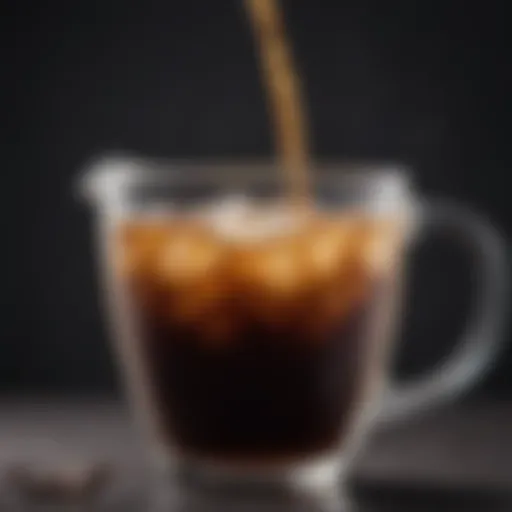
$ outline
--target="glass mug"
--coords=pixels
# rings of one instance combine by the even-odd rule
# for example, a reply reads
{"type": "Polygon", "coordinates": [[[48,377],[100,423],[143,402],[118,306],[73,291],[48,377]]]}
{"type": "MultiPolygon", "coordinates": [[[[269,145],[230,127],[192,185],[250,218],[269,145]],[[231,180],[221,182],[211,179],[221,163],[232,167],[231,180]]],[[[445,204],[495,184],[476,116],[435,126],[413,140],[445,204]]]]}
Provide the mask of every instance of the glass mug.
{"type": "Polygon", "coordinates": [[[393,166],[324,166],[312,171],[314,206],[290,212],[278,168],[257,164],[198,165],[185,162],[149,162],[132,158],[106,158],[96,163],[83,177],[82,190],[96,207],[102,275],[118,355],[134,410],[145,429],[156,462],[168,470],[187,469],[193,476],[212,482],[286,481],[305,486],[338,483],[371,426],[432,406],[468,388],[496,355],[504,298],[505,268],[502,242],[491,226],[474,214],[451,204],[426,202],[416,196],[406,173],[393,166]],[[391,383],[388,369],[400,313],[404,261],[407,250],[423,229],[439,227],[452,231],[476,256],[477,291],[469,328],[452,355],[426,376],[404,386],[391,383]],[[252,210],[240,197],[253,201],[252,210]]]}

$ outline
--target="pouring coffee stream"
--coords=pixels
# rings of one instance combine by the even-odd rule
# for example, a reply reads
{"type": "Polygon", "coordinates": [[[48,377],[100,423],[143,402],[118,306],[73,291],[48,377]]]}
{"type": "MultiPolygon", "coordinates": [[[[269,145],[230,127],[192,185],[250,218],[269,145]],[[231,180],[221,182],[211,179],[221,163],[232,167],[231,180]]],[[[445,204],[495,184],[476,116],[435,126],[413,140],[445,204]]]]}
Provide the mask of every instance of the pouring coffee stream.
{"type": "Polygon", "coordinates": [[[278,0],[245,0],[245,5],[258,50],[262,76],[271,109],[276,149],[292,203],[302,208],[310,202],[310,188],[308,172],[309,154],[309,145],[306,115],[300,88],[300,79],[293,61],[290,44],[286,35],[282,11],[278,0]]]}

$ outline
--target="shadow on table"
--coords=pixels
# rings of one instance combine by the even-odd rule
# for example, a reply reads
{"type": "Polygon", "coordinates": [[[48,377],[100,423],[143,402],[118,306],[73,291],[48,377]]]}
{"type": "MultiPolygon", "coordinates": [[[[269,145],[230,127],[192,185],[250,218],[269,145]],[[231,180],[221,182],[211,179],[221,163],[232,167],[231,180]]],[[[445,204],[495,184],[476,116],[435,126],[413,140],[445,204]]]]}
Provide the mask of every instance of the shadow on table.
{"type": "Polygon", "coordinates": [[[362,483],[351,482],[348,493],[335,492],[318,494],[292,492],[281,488],[271,489],[242,488],[238,486],[229,490],[200,488],[196,486],[181,485],[172,487],[161,486],[149,493],[149,485],[137,485],[134,481],[132,485],[124,485],[114,492],[95,503],[42,504],[20,499],[0,499],[0,512],[508,512],[512,511],[512,493],[471,489],[429,488],[424,485],[373,485],[367,482],[362,483]]]}
{"type": "Polygon", "coordinates": [[[261,494],[257,495],[241,493],[235,496],[209,493],[187,492],[173,493],[166,497],[143,497],[127,499],[101,507],[81,509],[88,512],[403,512],[510,512],[512,508],[511,496],[468,491],[436,490],[416,489],[412,488],[402,489],[371,490],[363,487],[357,487],[352,490],[351,496],[330,496],[314,497],[310,495],[261,494]]]}

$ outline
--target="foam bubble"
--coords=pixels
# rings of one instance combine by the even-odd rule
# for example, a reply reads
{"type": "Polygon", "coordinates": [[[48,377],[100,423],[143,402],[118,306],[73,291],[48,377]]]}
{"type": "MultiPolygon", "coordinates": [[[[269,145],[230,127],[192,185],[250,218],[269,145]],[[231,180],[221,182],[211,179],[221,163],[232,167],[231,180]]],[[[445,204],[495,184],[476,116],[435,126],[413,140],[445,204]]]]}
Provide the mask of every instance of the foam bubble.
{"type": "Polygon", "coordinates": [[[229,240],[248,242],[256,242],[272,237],[285,235],[295,232],[303,226],[305,221],[305,216],[283,203],[258,204],[243,196],[231,196],[206,206],[199,212],[199,218],[204,222],[217,234],[229,240]]]}

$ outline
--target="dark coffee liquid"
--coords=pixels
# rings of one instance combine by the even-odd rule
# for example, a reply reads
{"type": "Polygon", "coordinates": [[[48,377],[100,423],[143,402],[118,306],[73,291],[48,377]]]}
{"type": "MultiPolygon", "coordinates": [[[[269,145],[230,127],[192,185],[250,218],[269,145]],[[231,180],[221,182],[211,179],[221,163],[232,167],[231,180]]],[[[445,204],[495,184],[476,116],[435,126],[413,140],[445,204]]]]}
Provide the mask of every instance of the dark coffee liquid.
{"type": "Polygon", "coordinates": [[[233,344],[220,350],[206,346],[193,334],[154,322],[145,324],[145,346],[153,388],[167,434],[182,450],[215,459],[252,461],[289,459],[323,452],[333,447],[345,436],[353,415],[360,406],[366,378],[364,369],[369,340],[365,333],[368,302],[322,337],[306,339],[298,330],[291,328],[278,334],[257,326],[249,326],[233,344]]]}
{"type": "Polygon", "coordinates": [[[318,254],[323,230],[316,226],[298,236],[255,246],[225,245],[219,241],[203,247],[211,232],[176,227],[130,226],[131,235],[123,240],[122,251],[129,264],[125,276],[138,322],[140,343],[159,420],[168,443],[187,453],[213,460],[252,463],[280,461],[321,454],[336,446],[345,439],[359,409],[364,406],[369,384],[368,372],[377,339],[369,335],[369,327],[378,301],[377,284],[384,280],[372,270],[368,248],[380,232],[363,224],[342,221],[337,229],[323,233],[330,243],[318,254]],[[297,274],[285,281],[286,266],[273,275],[269,270],[272,257],[282,252],[288,265],[298,260],[297,274]],[[179,239],[182,262],[194,266],[195,276],[186,272],[188,267],[177,272],[177,262],[173,255],[179,239]],[[182,236],[187,239],[198,236],[187,253],[182,236]],[[220,244],[223,248],[216,257],[213,248],[220,244]],[[193,251],[203,254],[194,260],[193,251]]]}

